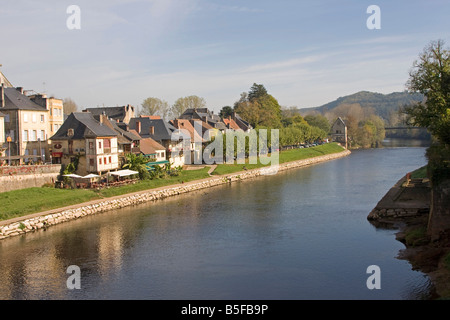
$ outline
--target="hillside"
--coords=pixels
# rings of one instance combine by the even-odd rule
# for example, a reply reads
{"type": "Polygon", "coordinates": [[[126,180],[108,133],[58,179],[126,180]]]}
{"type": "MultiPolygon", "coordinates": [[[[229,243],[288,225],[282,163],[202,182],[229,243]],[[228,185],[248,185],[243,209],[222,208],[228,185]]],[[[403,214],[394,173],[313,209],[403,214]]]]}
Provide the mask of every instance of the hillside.
{"type": "Polygon", "coordinates": [[[389,119],[389,116],[392,111],[397,111],[402,106],[422,101],[424,96],[420,94],[412,94],[405,92],[396,92],[389,94],[383,94],[365,91],[362,91],[348,96],[342,97],[321,106],[310,108],[303,108],[298,110],[303,116],[313,112],[317,112],[324,114],[341,105],[346,104],[359,104],[362,108],[370,107],[374,109],[375,114],[386,120],[389,119]]]}

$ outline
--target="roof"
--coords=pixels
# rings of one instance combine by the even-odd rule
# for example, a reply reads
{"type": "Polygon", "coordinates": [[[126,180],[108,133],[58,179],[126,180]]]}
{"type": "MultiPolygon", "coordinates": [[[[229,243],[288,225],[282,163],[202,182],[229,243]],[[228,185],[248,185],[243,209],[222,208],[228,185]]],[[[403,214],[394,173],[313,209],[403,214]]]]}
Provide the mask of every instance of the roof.
{"type": "Polygon", "coordinates": [[[125,119],[128,108],[133,108],[134,111],[134,109],[132,106],[128,105],[127,106],[107,107],[87,108],[82,112],[89,112],[97,116],[104,114],[108,116],[108,118],[122,121],[125,119]]]}
{"type": "Polygon", "coordinates": [[[156,154],[157,151],[160,151],[165,150],[165,147],[160,144],[154,140],[150,138],[145,138],[140,141],[140,147],[141,153],[143,153],[145,155],[149,155],[156,154]]]}
{"type": "Polygon", "coordinates": [[[181,130],[187,130],[189,133],[191,141],[202,141],[202,134],[200,134],[195,130],[193,125],[191,124],[190,120],[178,119],[174,120],[172,120],[171,123],[176,129],[181,130]]]}
{"type": "Polygon", "coordinates": [[[99,122],[93,116],[90,112],[77,112],[70,114],[63,124],[55,134],[50,138],[51,140],[82,139],[94,137],[117,137],[118,133],[106,125],[99,122]],[[68,132],[69,129],[74,129],[74,135],[69,137],[68,132]]]}
{"type": "Polygon", "coordinates": [[[2,72],[0,70],[0,86],[3,85],[5,86],[3,87],[13,87],[13,86],[10,81],[6,78],[2,72]]]}
{"type": "Polygon", "coordinates": [[[237,130],[241,130],[240,126],[238,126],[236,122],[230,117],[230,118],[223,119],[223,121],[228,128],[229,129],[237,130]]]}
{"type": "Polygon", "coordinates": [[[248,122],[241,118],[239,114],[235,113],[233,114],[233,118],[238,126],[243,130],[246,131],[250,129],[251,129],[251,125],[248,122]]]}
{"type": "Polygon", "coordinates": [[[338,117],[334,123],[333,126],[338,122],[340,122],[345,126],[346,126],[346,122],[340,117],[338,117]]]}
{"type": "Polygon", "coordinates": [[[43,111],[47,111],[47,109],[41,106],[34,102],[28,97],[15,88],[9,87],[4,87],[5,105],[4,110],[30,110],[43,111]]]}
{"type": "Polygon", "coordinates": [[[225,124],[222,121],[219,115],[215,115],[213,112],[208,110],[208,108],[190,108],[185,111],[179,118],[181,119],[196,120],[196,119],[205,121],[206,122],[214,128],[221,130],[226,130],[227,128],[225,124]]]}
{"type": "MultiPolygon", "coordinates": [[[[117,122],[112,119],[108,119],[105,123],[107,126],[114,130],[118,133],[118,137],[122,138],[118,139],[119,143],[125,143],[125,139],[127,142],[138,141],[142,139],[139,135],[132,132],[127,131],[120,128],[117,122]]],[[[96,119],[98,118],[94,116],[95,120],[96,119]]]]}
{"type": "Polygon", "coordinates": [[[134,118],[130,119],[129,126],[130,131],[134,130],[143,138],[151,138],[159,142],[166,140],[172,140],[172,132],[176,129],[167,123],[162,119],[152,119],[145,117],[143,118],[134,118]],[[141,127],[139,132],[136,125],[137,122],[139,122],[141,127]],[[154,129],[154,134],[149,133],[152,126],[154,129]]]}

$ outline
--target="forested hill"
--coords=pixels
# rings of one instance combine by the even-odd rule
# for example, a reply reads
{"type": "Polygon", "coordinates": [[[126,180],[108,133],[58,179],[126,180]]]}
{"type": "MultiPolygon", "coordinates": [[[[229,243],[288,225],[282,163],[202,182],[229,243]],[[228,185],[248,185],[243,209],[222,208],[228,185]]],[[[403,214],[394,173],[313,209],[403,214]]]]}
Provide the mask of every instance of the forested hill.
{"type": "Polygon", "coordinates": [[[389,94],[383,94],[365,91],[362,91],[351,95],[339,98],[322,106],[310,108],[303,108],[299,110],[302,115],[305,115],[314,111],[324,114],[341,105],[347,105],[358,104],[363,108],[370,107],[374,109],[374,113],[384,119],[388,119],[392,111],[396,112],[401,106],[423,101],[423,95],[419,94],[412,94],[405,92],[396,92],[389,94]]]}

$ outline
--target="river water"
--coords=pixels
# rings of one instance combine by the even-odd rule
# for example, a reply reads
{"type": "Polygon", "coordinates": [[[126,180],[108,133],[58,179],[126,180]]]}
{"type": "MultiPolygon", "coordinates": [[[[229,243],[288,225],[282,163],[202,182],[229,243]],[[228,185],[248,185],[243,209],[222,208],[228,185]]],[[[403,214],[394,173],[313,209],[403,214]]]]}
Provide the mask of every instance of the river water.
{"type": "Polygon", "coordinates": [[[413,270],[407,261],[397,259],[398,252],[405,247],[395,239],[395,230],[377,229],[367,221],[367,216],[384,194],[407,172],[422,166],[426,163],[424,147],[405,147],[353,151],[348,157],[298,169],[187,194],[151,203],[84,218],[23,236],[0,241],[0,299],[113,299],[230,300],[377,299],[427,299],[431,290],[429,279],[423,274],[413,270]],[[381,273],[381,290],[368,290],[366,283],[368,277],[367,268],[372,265],[379,265],[381,273]],[[69,290],[67,286],[67,268],[72,265],[79,266],[81,289],[69,290]]]}

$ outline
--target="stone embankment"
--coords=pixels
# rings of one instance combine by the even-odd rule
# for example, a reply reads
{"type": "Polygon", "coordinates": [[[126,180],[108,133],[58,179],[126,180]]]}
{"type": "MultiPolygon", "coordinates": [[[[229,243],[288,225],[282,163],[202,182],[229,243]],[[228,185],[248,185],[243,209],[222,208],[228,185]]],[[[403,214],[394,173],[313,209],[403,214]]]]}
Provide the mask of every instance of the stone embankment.
{"type": "Polygon", "coordinates": [[[345,150],[343,152],[290,162],[281,164],[277,167],[264,168],[245,171],[228,175],[224,175],[165,187],[154,189],[144,191],[91,202],[69,207],[57,209],[5,221],[0,221],[0,240],[10,237],[24,234],[72,220],[91,215],[162,199],[173,196],[185,193],[208,188],[233,182],[254,178],[259,176],[275,174],[289,169],[302,167],[347,156],[352,152],[345,150]]]}
{"type": "Polygon", "coordinates": [[[387,193],[370,213],[368,216],[368,220],[374,222],[378,221],[385,222],[391,220],[402,220],[406,218],[410,218],[426,216],[430,213],[430,191],[429,182],[421,179],[414,180],[409,179],[405,176],[396,183],[387,193]]]}

